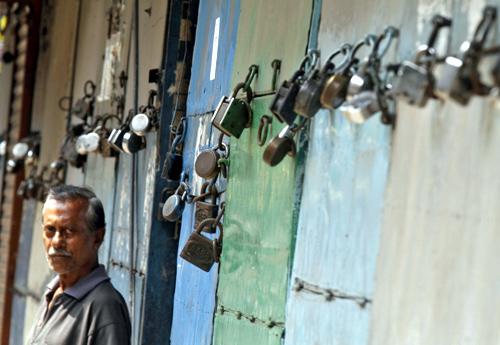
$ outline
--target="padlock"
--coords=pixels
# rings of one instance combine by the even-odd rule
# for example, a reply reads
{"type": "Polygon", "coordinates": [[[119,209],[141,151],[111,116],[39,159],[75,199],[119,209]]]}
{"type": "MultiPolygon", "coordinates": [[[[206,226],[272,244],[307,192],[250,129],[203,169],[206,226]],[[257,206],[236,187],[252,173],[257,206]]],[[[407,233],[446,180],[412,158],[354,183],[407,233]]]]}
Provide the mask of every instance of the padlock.
{"type": "Polygon", "coordinates": [[[165,202],[162,209],[162,215],[163,219],[169,221],[174,222],[178,220],[182,217],[182,213],[184,209],[185,203],[186,198],[188,193],[188,189],[187,185],[183,182],[181,183],[173,195],[169,196],[165,202]]]}
{"type": "Polygon", "coordinates": [[[12,153],[12,158],[20,160],[25,159],[25,158],[27,154],[30,149],[30,146],[25,142],[17,142],[13,147],[11,151],[12,153]]]}
{"type": "Polygon", "coordinates": [[[114,148],[107,139],[110,137],[111,131],[107,126],[110,120],[113,119],[117,120],[118,123],[121,124],[121,119],[117,115],[113,114],[108,114],[103,116],[96,122],[96,127],[93,132],[98,136],[98,146],[95,150],[93,145],[92,147],[92,151],[88,150],[91,152],[98,151],[104,158],[115,157],[119,155],[119,151],[114,148]],[[101,125],[97,125],[100,121],[101,125]]]}
{"type": "Polygon", "coordinates": [[[429,99],[434,96],[435,86],[435,78],[433,74],[433,70],[436,60],[437,54],[434,45],[441,29],[446,27],[450,27],[452,22],[451,19],[439,15],[435,15],[432,20],[433,27],[430,34],[427,44],[419,47],[414,61],[405,61],[401,64],[393,83],[390,93],[395,96],[404,98],[409,104],[420,107],[424,107],[429,99]]]}
{"type": "Polygon", "coordinates": [[[264,162],[271,166],[274,166],[280,163],[286,155],[293,157],[296,155],[296,145],[294,139],[293,139],[297,129],[296,124],[284,127],[280,133],[270,141],[263,154],[263,158],[264,162]]]}
{"type": "Polygon", "coordinates": [[[293,124],[298,114],[294,110],[297,95],[301,86],[305,79],[305,77],[310,71],[307,70],[309,64],[309,69],[316,66],[318,58],[319,52],[314,50],[308,52],[301,62],[299,69],[294,73],[291,79],[283,81],[272,101],[270,106],[270,110],[277,119],[281,122],[283,122],[289,125],[293,124]]]}
{"type": "Polygon", "coordinates": [[[6,171],[9,173],[15,173],[19,171],[23,166],[23,161],[21,160],[9,159],[6,164],[6,171]]]}
{"type": "Polygon", "coordinates": [[[359,124],[363,123],[375,114],[380,111],[380,108],[376,92],[371,90],[367,91],[363,91],[353,96],[350,100],[345,102],[339,109],[342,113],[346,119],[347,119],[351,122],[359,124]]]}
{"type": "MultiPolygon", "coordinates": [[[[219,210],[219,206],[217,204],[218,191],[215,185],[208,182],[204,182],[201,188],[200,196],[206,196],[201,198],[199,197],[194,199],[195,203],[194,222],[194,228],[196,229],[202,221],[208,218],[216,218],[219,210]],[[209,195],[211,201],[205,201],[209,195]]],[[[214,231],[207,230],[207,232],[212,232],[214,231]]],[[[215,232],[215,228],[210,228],[213,229],[215,232]]]]}
{"type": "Polygon", "coordinates": [[[234,136],[236,139],[240,137],[244,129],[249,127],[251,123],[252,111],[249,104],[252,99],[252,91],[250,87],[245,87],[245,83],[238,83],[234,89],[231,97],[229,98],[225,96],[222,98],[217,107],[211,120],[212,125],[228,136],[234,136]],[[246,95],[246,100],[237,98],[236,97],[239,91],[245,89],[246,95]]]}
{"type": "Polygon", "coordinates": [[[209,272],[215,262],[219,262],[222,247],[223,233],[223,225],[214,218],[209,218],[202,221],[188,239],[183,249],[180,254],[180,257],[201,269],[207,272],[209,272]],[[216,240],[211,240],[201,234],[201,232],[205,230],[203,229],[210,226],[211,228],[215,226],[218,227],[220,231],[219,238],[216,240]]]}
{"type": "Polygon", "coordinates": [[[283,122],[289,125],[295,121],[297,114],[294,110],[294,106],[296,97],[301,85],[304,72],[303,70],[298,70],[300,71],[295,72],[291,79],[283,81],[272,101],[270,106],[270,110],[280,122],[283,122]]]}
{"type": "Polygon", "coordinates": [[[448,56],[442,65],[438,66],[436,70],[436,90],[442,98],[448,96],[462,105],[467,105],[473,95],[483,96],[489,94],[490,88],[482,82],[478,67],[482,54],[484,46],[492,27],[496,20],[496,8],[488,5],[483,11],[483,16],[475,31],[474,36],[472,40],[463,42],[460,48],[460,52],[459,57],[448,56]]]}
{"type": "Polygon", "coordinates": [[[146,142],[146,138],[144,136],[140,136],[131,131],[129,131],[123,136],[122,147],[124,152],[128,154],[134,154],[146,148],[147,144],[146,142]]]}
{"type": "Polygon", "coordinates": [[[76,151],[81,155],[85,155],[89,153],[97,151],[99,147],[100,138],[98,134],[95,132],[91,132],[89,133],[83,134],[78,137],[75,144],[76,151]]]}
{"type": "Polygon", "coordinates": [[[352,48],[350,44],[346,44],[329,56],[321,70],[316,68],[304,82],[300,87],[295,100],[294,111],[303,117],[310,118],[316,114],[321,107],[320,96],[327,80],[338,71],[342,70],[348,63],[350,59],[348,55],[352,48]],[[346,57],[336,69],[332,59],[341,54],[342,54],[346,57]]]}
{"type": "Polygon", "coordinates": [[[77,138],[85,132],[86,128],[86,124],[79,124],[70,128],[66,135],[64,142],[61,148],[61,157],[65,160],[71,165],[77,168],[81,167],[85,164],[87,157],[86,155],[80,155],[76,150],[75,144],[77,138]]]}
{"type": "Polygon", "coordinates": [[[221,143],[216,146],[210,149],[201,151],[197,156],[195,160],[195,170],[198,176],[207,179],[212,179],[216,177],[221,171],[221,165],[220,163],[221,159],[227,159],[229,155],[229,149],[228,145],[224,143],[221,143]]]}
{"type": "Polygon", "coordinates": [[[399,30],[392,26],[388,26],[381,35],[377,36],[373,35],[368,35],[365,39],[367,45],[372,47],[370,54],[358,68],[351,78],[348,85],[346,99],[349,100],[361,93],[367,91],[374,91],[382,88],[381,83],[380,70],[382,57],[386,54],[394,39],[399,36],[399,30]],[[382,45],[383,41],[386,44],[382,45]]]}
{"type": "Polygon", "coordinates": [[[150,131],[157,127],[158,123],[158,117],[157,110],[154,105],[154,100],[157,93],[153,89],[149,93],[149,97],[147,106],[141,109],[142,112],[133,116],[130,122],[130,130],[139,136],[144,136],[150,131]]]}
{"type": "Polygon", "coordinates": [[[123,147],[123,141],[124,137],[128,132],[128,125],[124,124],[118,128],[114,128],[111,132],[107,140],[112,147],[116,150],[120,152],[124,152],[123,147]]]}
{"type": "Polygon", "coordinates": [[[87,80],[84,85],[84,97],[76,101],[74,106],[71,109],[71,114],[83,120],[85,120],[89,117],[93,115],[94,110],[95,96],[96,85],[90,80],[87,80]]]}
{"type": "Polygon", "coordinates": [[[359,61],[356,57],[357,52],[359,51],[361,47],[371,44],[373,40],[374,35],[369,35],[357,43],[354,47],[350,48],[350,53],[346,65],[341,67],[331,76],[325,81],[323,89],[321,91],[320,98],[320,102],[323,107],[329,109],[336,109],[344,103],[346,99],[350,82],[356,72],[359,68],[359,61]]]}
{"type": "Polygon", "coordinates": [[[168,188],[163,188],[161,192],[160,193],[160,201],[158,206],[157,215],[157,219],[161,221],[162,220],[164,220],[163,215],[163,208],[167,199],[168,199],[167,195],[172,193],[172,192],[176,193],[173,190],[167,187],[168,188]]]}
{"type": "Polygon", "coordinates": [[[181,176],[183,165],[183,156],[177,152],[177,147],[182,143],[184,139],[184,135],[177,135],[174,139],[170,148],[169,152],[167,152],[164,162],[161,177],[168,180],[179,181],[181,176]]]}

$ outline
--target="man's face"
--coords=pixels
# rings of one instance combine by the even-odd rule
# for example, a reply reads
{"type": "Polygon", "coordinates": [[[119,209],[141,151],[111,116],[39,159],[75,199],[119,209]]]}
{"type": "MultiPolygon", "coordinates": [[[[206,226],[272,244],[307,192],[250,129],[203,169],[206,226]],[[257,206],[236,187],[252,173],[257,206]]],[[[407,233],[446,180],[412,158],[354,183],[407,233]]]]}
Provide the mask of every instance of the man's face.
{"type": "Polygon", "coordinates": [[[49,266],[54,271],[60,275],[64,275],[71,274],[77,277],[85,275],[97,264],[97,252],[102,240],[104,234],[104,230],[93,231],[87,227],[86,216],[88,202],[84,199],[77,199],[64,201],[60,201],[49,198],[44,205],[43,214],[43,240],[49,266]]]}

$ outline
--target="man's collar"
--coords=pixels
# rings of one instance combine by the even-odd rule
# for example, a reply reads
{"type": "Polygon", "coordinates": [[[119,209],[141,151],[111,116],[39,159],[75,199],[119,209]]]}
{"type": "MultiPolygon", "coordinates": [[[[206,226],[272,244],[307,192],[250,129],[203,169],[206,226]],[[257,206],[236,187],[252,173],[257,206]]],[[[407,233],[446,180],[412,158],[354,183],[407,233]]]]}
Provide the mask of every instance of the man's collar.
{"type": "MultiPolygon", "coordinates": [[[[75,284],[62,292],[74,298],[79,299],[83,298],[84,296],[102,282],[110,279],[103,265],[100,265],[97,267],[86,276],[82,278],[75,284]]],[[[45,294],[46,296],[53,293],[59,285],[59,278],[57,275],[47,286],[47,291],[45,294]]]]}

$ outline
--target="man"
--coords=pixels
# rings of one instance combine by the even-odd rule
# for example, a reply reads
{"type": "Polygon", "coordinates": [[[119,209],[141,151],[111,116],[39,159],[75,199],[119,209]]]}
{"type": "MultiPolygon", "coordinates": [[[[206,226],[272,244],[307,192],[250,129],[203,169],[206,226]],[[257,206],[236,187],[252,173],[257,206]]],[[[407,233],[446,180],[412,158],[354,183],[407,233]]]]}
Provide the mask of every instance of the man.
{"type": "Polygon", "coordinates": [[[29,337],[28,344],[87,345],[113,344],[125,345],[130,344],[131,325],[127,307],[123,298],[112,285],[103,266],[98,264],[98,250],[103,241],[105,230],[105,219],[102,203],[93,192],[85,188],[66,185],[60,185],[50,190],[43,208],[43,240],[49,267],[58,274],[48,285],[38,317],[29,337]]]}

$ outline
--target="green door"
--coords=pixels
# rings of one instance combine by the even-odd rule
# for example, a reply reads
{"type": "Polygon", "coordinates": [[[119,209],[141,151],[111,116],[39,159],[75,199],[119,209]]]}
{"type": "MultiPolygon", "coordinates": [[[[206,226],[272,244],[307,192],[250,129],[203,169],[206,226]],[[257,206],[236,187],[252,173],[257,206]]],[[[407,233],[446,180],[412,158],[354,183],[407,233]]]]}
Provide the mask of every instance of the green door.
{"type": "MultiPolygon", "coordinates": [[[[252,103],[253,115],[251,128],[245,130],[240,139],[230,138],[230,168],[227,191],[223,252],[221,260],[214,334],[214,345],[233,344],[280,344],[284,328],[286,298],[295,229],[295,160],[287,156],[280,165],[271,168],[262,161],[263,148],[257,145],[257,132],[260,116],[270,113],[268,109],[272,96],[255,99],[252,103]]],[[[259,65],[259,75],[252,85],[253,90],[257,92],[270,89],[273,74],[271,64],[274,59],[282,60],[281,79],[290,77],[305,55],[313,0],[281,0],[271,1],[241,1],[240,21],[232,80],[233,86],[244,79],[251,64],[259,65]]],[[[284,125],[273,119],[273,135],[278,133],[284,125]]]]}

